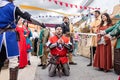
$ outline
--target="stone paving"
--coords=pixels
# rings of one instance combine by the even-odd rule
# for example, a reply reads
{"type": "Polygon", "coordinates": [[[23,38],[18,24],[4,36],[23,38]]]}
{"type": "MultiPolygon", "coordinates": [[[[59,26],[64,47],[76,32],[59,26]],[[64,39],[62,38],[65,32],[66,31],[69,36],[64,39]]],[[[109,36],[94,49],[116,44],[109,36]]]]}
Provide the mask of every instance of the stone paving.
{"type": "Polygon", "coordinates": [[[78,65],[70,65],[71,71],[71,73],[69,77],[63,76],[60,78],[59,76],[51,77],[48,76],[48,69],[42,70],[41,67],[37,67],[36,71],[35,78],[34,80],[118,80],[118,75],[114,73],[113,69],[109,72],[106,73],[102,71],[99,71],[91,66],[92,67],[89,67],[85,66],[89,63],[89,59],[81,56],[76,56],[78,57],[74,57],[74,61],[77,62],[78,65]]]}
{"type": "MultiPolygon", "coordinates": [[[[104,73],[106,72],[99,71],[91,66],[92,67],[89,67],[85,66],[89,63],[89,59],[84,57],[80,56],[73,57],[74,61],[77,62],[77,65],[70,65],[71,71],[71,73],[69,77],[63,76],[60,78],[59,76],[51,77],[48,76],[48,69],[42,70],[41,67],[37,67],[37,64],[38,66],[40,59],[35,56],[31,56],[31,61],[32,65],[29,66],[29,65],[23,69],[20,69],[19,71],[18,80],[118,80],[118,75],[114,73],[113,68],[110,72],[104,73]]],[[[8,69],[4,69],[4,71],[3,69],[0,75],[0,80],[9,80],[9,74],[8,76],[9,71],[8,69]]]]}
{"type": "MultiPolygon", "coordinates": [[[[27,65],[25,68],[21,69],[19,69],[18,76],[18,80],[34,80],[36,69],[39,62],[40,61],[39,58],[38,58],[35,56],[31,56],[31,65],[27,65]]],[[[6,69],[2,69],[1,73],[0,74],[0,80],[9,80],[9,69],[8,68],[6,69]]]]}

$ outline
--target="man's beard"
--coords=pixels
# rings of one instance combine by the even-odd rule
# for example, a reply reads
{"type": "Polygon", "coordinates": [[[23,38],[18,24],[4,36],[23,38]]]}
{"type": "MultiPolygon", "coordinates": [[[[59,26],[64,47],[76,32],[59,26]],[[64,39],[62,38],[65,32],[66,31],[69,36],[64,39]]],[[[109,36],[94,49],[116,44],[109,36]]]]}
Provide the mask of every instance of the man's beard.
{"type": "Polygon", "coordinates": [[[59,39],[62,35],[62,33],[56,34],[58,37],[59,39]]]}
{"type": "Polygon", "coordinates": [[[70,22],[65,22],[63,23],[68,24],[70,22]]]}

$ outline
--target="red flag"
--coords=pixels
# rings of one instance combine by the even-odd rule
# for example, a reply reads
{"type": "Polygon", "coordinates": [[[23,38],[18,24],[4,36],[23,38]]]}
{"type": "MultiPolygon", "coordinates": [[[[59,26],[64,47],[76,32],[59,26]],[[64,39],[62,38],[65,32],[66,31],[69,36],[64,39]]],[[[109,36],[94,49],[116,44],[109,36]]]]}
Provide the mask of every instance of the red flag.
{"type": "Polygon", "coordinates": [[[71,9],[73,6],[73,4],[70,4],[71,9]]]}
{"type": "Polygon", "coordinates": [[[68,7],[68,3],[65,3],[65,6],[68,7]]]}
{"type": "Polygon", "coordinates": [[[80,9],[82,9],[82,6],[80,6],[80,9]]]}
{"type": "Polygon", "coordinates": [[[97,10],[99,8],[94,8],[97,10]]]}
{"type": "Polygon", "coordinates": [[[54,0],[55,4],[57,4],[57,0],[54,0]]]}
{"type": "Polygon", "coordinates": [[[84,9],[87,9],[86,5],[85,7],[84,5],[84,9]]]}
{"type": "Polygon", "coordinates": [[[93,11],[95,8],[92,8],[93,11]]]}
{"type": "Polygon", "coordinates": [[[97,9],[100,10],[100,8],[97,9]]]}
{"type": "Polygon", "coordinates": [[[62,7],[63,3],[63,2],[59,2],[59,3],[62,7]]]}
{"type": "Polygon", "coordinates": [[[77,5],[75,5],[75,8],[77,8],[77,5]]]}

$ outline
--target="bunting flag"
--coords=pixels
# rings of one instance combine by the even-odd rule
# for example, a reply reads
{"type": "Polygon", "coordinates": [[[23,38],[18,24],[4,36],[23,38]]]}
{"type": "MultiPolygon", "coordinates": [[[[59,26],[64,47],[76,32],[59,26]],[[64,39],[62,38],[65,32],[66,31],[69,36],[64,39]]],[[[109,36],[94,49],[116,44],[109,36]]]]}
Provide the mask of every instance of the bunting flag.
{"type": "Polygon", "coordinates": [[[95,8],[90,8],[93,10],[95,10],[95,8]]]}
{"type": "MultiPolygon", "coordinates": [[[[34,16],[34,18],[63,18],[65,16],[60,16],[48,15],[40,15],[38,16],[34,16]]],[[[84,14],[85,21],[87,19],[88,15],[92,16],[94,14],[86,14],[85,16],[84,14]]],[[[69,18],[81,18],[81,16],[72,16],[69,18]]],[[[83,19],[83,18],[82,17],[82,19],[83,19]]]]}
{"type": "Polygon", "coordinates": [[[58,1],[54,0],[55,4],[57,4],[57,2],[58,1]]]}
{"type": "Polygon", "coordinates": [[[100,10],[100,8],[96,8],[99,10],[100,10]]]}
{"type": "Polygon", "coordinates": [[[68,7],[68,3],[65,3],[65,6],[68,7]]]}
{"type": "MultiPolygon", "coordinates": [[[[56,11],[46,9],[33,6],[24,5],[20,5],[20,8],[24,9],[33,10],[41,10],[51,12],[57,13],[62,15],[62,16],[58,16],[46,15],[42,16],[44,15],[35,17],[36,18],[51,18],[49,17],[54,18],[63,18],[63,16],[73,17],[74,18],[82,17],[84,19],[85,18],[85,20],[88,16],[88,14],[86,14],[85,15],[84,13],[84,18],[82,16],[83,14],[69,14],[64,13],[56,11]]],[[[94,14],[89,14],[89,15],[93,16],[92,15],[94,14]]],[[[82,7],[82,6],[81,5],[81,7],[82,7]]]]}
{"type": "Polygon", "coordinates": [[[56,0],[47,0],[50,2],[54,1],[54,3],[60,5],[60,6],[64,6],[65,4],[65,7],[76,8],[85,9],[86,10],[87,9],[96,10],[100,10],[100,8],[96,8],[84,6],[80,6],[73,4],[60,1],[56,0]],[[73,7],[73,6],[74,6],[75,7],[73,7]]]}
{"type": "Polygon", "coordinates": [[[78,8],[76,4],[75,7],[76,8],[78,8]]]}
{"type": "MultiPolygon", "coordinates": [[[[58,16],[46,15],[42,16],[44,15],[40,15],[38,16],[34,16],[34,18],[63,18],[65,16],[58,16]]],[[[70,18],[79,18],[81,16],[73,16],[70,18]]]]}
{"type": "Polygon", "coordinates": [[[61,2],[58,3],[62,6],[64,4],[61,2]]]}
{"type": "Polygon", "coordinates": [[[81,9],[84,7],[80,6],[80,10],[81,9]]]}
{"type": "Polygon", "coordinates": [[[70,4],[71,9],[73,6],[73,4],[70,4]]]}
{"type": "Polygon", "coordinates": [[[85,7],[84,5],[84,9],[87,9],[86,5],[85,7]]]}

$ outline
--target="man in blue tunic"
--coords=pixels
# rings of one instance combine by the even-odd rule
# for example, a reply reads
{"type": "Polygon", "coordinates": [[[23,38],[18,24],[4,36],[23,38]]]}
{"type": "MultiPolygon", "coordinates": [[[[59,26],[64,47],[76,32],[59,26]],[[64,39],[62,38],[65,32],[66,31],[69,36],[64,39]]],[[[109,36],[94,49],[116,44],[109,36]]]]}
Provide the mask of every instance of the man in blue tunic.
{"type": "Polygon", "coordinates": [[[18,70],[18,61],[19,51],[17,39],[17,35],[15,30],[16,26],[16,21],[17,21],[19,16],[33,23],[33,24],[40,25],[41,25],[40,23],[33,19],[32,19],[30,14],[26,12],[23,13],[20,9],[13,4],[13,0],[0,0],[0,72],[6,58],[10,59],[9,60],[10,75],[10,79],[8,80],[17,80],[18,70]]]}

